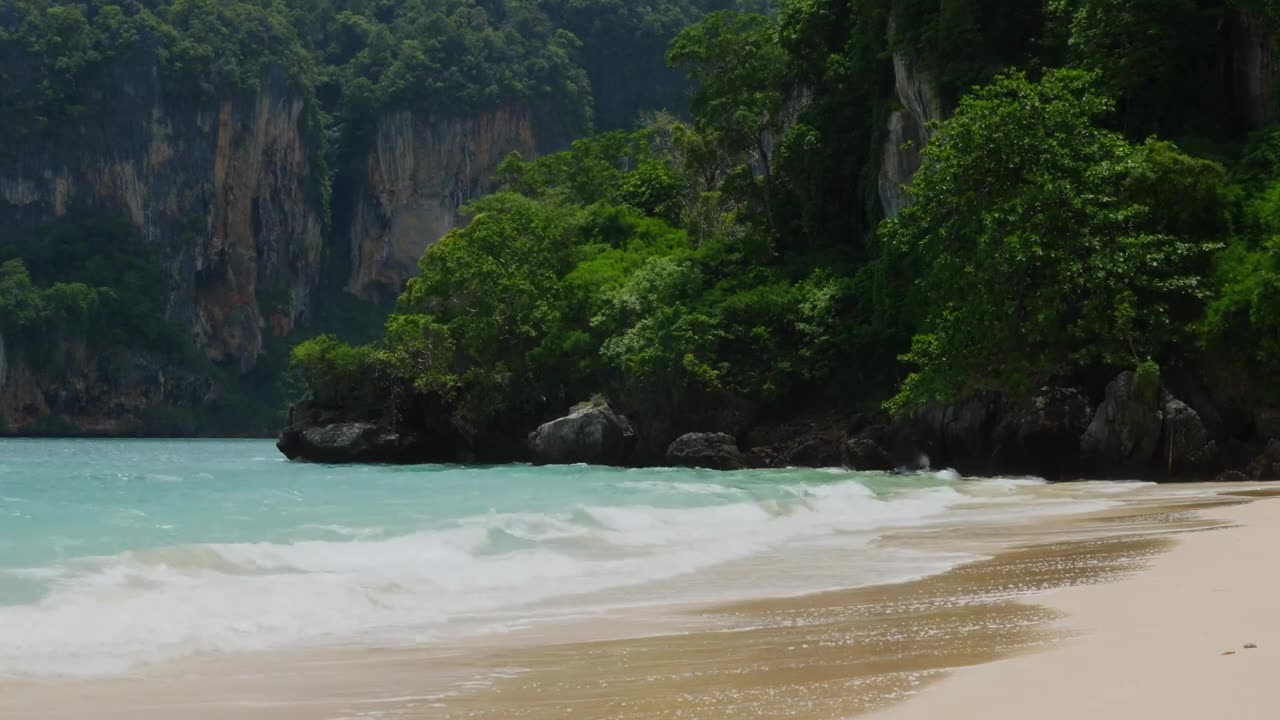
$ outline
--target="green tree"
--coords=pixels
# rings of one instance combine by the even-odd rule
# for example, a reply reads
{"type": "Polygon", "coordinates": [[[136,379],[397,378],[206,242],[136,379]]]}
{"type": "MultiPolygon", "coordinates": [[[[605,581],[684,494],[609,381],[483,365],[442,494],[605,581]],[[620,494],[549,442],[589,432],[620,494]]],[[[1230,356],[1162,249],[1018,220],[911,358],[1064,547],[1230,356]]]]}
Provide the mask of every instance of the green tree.
{"type": "Polygon", "coordinates": [[[1136,147],[1098,124],[1113,106],[1094,89],[1092,75],[1066,70],[1051,72],[1035,84],[1019,74],[1007,74],[962,100],[953,118],[941,124],[910,189],[914,204],[883,228],[886,242],[919,269],[912,294],[922,322],[907,360],[916,367],[892,405],[895,409],[934,399],[953,399],[984,390],[1017,394],[1085,365],[1131,366],[1148,358],[1161,358],[1183,338],[1203,307],[1209,258],[1220,239],[1223,171],[1214,165],[1182,156],[1170,145],[1152,142],[1136,147]],[[1177,193],[1182,208],[1166,208],[1167,192],[1177,193]]]}

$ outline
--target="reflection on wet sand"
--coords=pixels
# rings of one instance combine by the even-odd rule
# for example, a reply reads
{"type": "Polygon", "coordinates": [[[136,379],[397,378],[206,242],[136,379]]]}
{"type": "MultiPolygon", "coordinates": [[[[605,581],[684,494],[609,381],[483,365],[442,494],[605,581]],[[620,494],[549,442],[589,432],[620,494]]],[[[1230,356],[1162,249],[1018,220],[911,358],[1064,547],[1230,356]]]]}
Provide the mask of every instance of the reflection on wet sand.
{"type": "MultiPolygon", "coordinates": [[[[1095,532],[1104,527],[1109,536],[1056,542],[1018,549],[916,582],[783,599],[746,602],[707,610],[707,619],[734,629],[605,642],[575,643],[478,657],[479,667],[518,667],[524,670],[487,690],[404,712],[414,718],[549,720],[575,717],[624,720],[800,718],[844,718],[885,706],[949,670],[1013,655],[1063,636],[1054,613],[1018,599],[1051,588],[1107,581],[1138,568],[1173,542],[1166,534],[1215,528],[1184,509],[1093,517],[1088,522],[1095,532]]],[[[1062,526],[1065,535],[1088,533],[1090,528],[1062,526]]]]}

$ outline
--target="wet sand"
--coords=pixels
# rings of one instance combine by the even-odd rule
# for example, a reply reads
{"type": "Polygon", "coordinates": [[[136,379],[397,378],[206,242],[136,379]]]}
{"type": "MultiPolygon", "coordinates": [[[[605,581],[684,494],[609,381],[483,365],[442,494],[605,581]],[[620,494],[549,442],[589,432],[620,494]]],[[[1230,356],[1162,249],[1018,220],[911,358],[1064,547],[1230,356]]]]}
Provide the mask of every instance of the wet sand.
{"type": "MultiPolygon", "coordinates": [[[[994,555],[919,581],[796,597],[751,601],[649,617],[598,617],[576,624],[446,647],[397,650],[341,649],[183,661],[116,678],[84,680],[0,681],[0,718],[96,719],[291,720],[361,718],[561,720],[565,718],[649,719],[849,718],[893,707],[886,718],[1047,717],[1036,692],[1027,692],[1020,710],[992,715],[992,698],[1004,698],[1010,668],[1022,668],[1027,684],[1044,672],[1037,663],[1123,633],[1124,621],[1168,601],[1169,587],[1157,585],[1163,595],[1125,595],[1134,584],[1171,581],[1200,587],[1202,575],[1247,544],[1280,541],[1280,504],[1266,502],[1235,508],[1255,497],[1172,500],[1163,496],[1090,515],[957,531],[900,532],[896,543],[994,555]],[[1254,536],[1256,523],[1271,534],[1254,536]],[[1154,562],[1156,571],[1134,574],[1154,562]],[[969,715],[958,709],[974,702],[969,715]],[[1260,521],[1274,519],[1274,531],[1260,521]]],[[[1197,610],[1177,604],[1169,635],[1195,634],[1204,620],[1235,611],[1196,594],[1197,610]]],[[[1122,682],[1132,658],[1120,663],[1114,645],[1103,644],[1079,661],[1122,682]]],[[[1055,669],[1040,679],[1082,696],[1071,669],[1055,669]]],[[[1266,577],[1267,557],[1246,553],[1242,571],[1266,577]]],[[[1225,650],[1267,637],[1229,637],[1211,638],[1225,650]]],[[[1237,656],[1213,656],[1211,660],[1257,662],[1241,648],[1237,656]]],[[[1253,599],[1275,601],[1275,592],[1259,589],[1253,599]]]]}

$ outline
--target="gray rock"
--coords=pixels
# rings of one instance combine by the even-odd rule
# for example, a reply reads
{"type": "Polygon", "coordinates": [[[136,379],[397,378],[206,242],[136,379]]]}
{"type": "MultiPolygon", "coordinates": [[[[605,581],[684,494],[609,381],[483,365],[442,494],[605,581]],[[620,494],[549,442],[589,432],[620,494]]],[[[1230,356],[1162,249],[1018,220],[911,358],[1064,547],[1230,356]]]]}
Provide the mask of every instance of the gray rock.
{"type": "Polygon", "coordinates": [[[574,409],[569,415],[544,424],[528,435],[528,444],[536,463],[545,465],[582,463],[601,465],[623,466],[635,444],[635,433],[627,419],[617,414],[606,404],[584,404],[574,409]]]}
{"type": "Polygon", "coordinates": [[[666,453],[666,459],[672,466],[702,468],[718,470],[737,470],[746,466],[746,462],[733,436],[725,433],[690,433],[680,437],[670,445],[666,453]]]}
{"type": "Polygon", "coordinates": [[[1133,470],[1140,470],[1149,467],[1159,443],[1162,429],[1163,413],[1158,405],[1159,393],[1142,393],[1136,386],[1136,374],[1132,371],[1126,371],[1113,380],[1107,387],[1104,401],[1097,409],[1091,422],[1081,438],[1080,447],[1082,454],[1093,461],[1107,466],[1133,470]]]}
{"type": "Polygon", "coordinates": [[[881,446],[871,439],[863,437],[857,437],[848,440],[844,446],[844,463],[846,467],[856,470],[865,471],[888,471],[893,470],[895,466],[889,454],[881,446]]]}
{"type": "Polygon", "coordinates": [[[1248,482],[1249,478],[1245,473],[1233,470],[1229,470],[1221,473],[1215,478],[1214,482],[1248,482]]]}
{"type": "Polygon", "coordinates": [[[407,454],[412,454],[415,440],[387,428],[365,422],[339,422],[328,424],[287,427],[277,443],[277,448],[291,460],[298,459],[326,463],[360,463],[401,462],[407,454]]]}
{"type": "Polygon", "coordinates": [[[1216,447],[1209,437],[1207,429],[1196,411],[1178,399],[1169,399],[1165,404],[1163,410],[1163,428],[1164,440],[1162,452],[1157,459],[1158,464],[1173,472],[1202,465],[1211,458],[1216,447]]]}

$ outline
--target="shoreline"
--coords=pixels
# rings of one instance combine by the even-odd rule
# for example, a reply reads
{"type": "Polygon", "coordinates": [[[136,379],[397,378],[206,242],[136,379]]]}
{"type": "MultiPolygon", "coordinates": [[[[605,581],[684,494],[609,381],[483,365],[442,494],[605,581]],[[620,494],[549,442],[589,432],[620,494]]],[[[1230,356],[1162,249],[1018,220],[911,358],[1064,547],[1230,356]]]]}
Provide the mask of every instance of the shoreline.
{"type": "MultiPolygon", "coordinates": [[[[1203,532],[1231,522],[1215,518],[1272,491],[1204,487],[1184,495],[1153,494],[1115,508],[1059,517],[1027,518],[1012,526],[900,531],[894,539],[936,547],[939,543],[987,557],[923,579],[813,594],[745,600],[681,610],[675,626],[645,625],[627,613],[544,630],[536,642],[496,638],[477,644],[385,650],[358,647],[205,658],[167,664],[125,677],[43,682],[0,683],[0,714],[39,711],[42,717],[155,719],[177,716],[208,719],[323,720],[361,716],[402,720],[557,719],[565,717],[725,720],[793,715],[816,720],[841,720],[891,707],[889,712],[909,712],[956,683],[967,687],[970,672],[1008,667],[1087,630],[1070,621],[1070,612],[1044,599],[1095,591],[1092,586],[1137,572],[1173,547],[1235,532],[1203,532]]],[[[990,717],[988,707],[975,706],[974,717],[990,717]]],[[[918,717],[954,717],[925,710],[918,717]]]]}
{"type": "Polygon", "coordinates": [[[1268,555],[1280,541],[1280,505],[1271,493],[1261,492],[1272,499],[1200,511],[1204,516],[1230,523],[1223,530],[1180,536],[1171,550],[1154,559],[1145,570],[1116,582],[1095,586],[1056,589],[1029,599],[1064,616],[1059,625],[1075,636],[1040,652],[959,670],[900,704],[868,716],[869,720],[927,720],[941,717],[954,718],[1066,720],[1153,717],[1171,720],[1212,717],[1275,718],[1278,705],[1270,685],[1280,667],[1280,615],[1273,605],[1280,587],[1268,555]]]}

